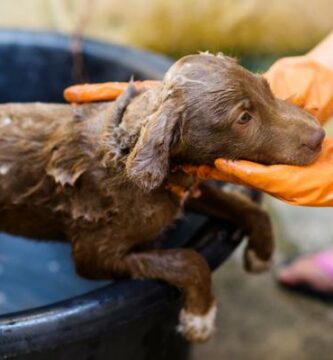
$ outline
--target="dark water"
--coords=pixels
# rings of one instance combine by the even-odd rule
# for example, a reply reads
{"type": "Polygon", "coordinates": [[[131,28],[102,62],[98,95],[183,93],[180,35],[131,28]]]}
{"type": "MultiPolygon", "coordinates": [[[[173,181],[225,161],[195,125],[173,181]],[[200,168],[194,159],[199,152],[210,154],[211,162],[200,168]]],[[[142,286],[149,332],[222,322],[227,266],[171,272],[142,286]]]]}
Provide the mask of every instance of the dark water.
{"type": "Polygon", "coordinates": [[[107,283],[104,281],[92,281],[83,279],[76,275],[70,253],[70,248],[69,244],[52,242],[41,242],[33,241],[0,233],[0,314],[19,311],[53,303],[97,288],[107,283]]]}

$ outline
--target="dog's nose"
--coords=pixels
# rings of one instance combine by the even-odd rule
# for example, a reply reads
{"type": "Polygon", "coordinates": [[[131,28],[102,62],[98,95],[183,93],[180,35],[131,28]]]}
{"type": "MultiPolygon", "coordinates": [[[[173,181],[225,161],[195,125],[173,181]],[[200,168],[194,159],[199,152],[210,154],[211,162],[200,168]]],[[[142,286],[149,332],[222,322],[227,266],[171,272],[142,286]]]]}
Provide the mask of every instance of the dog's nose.
{"type": "Polygon", "coordinates": [[[308,139],[307,143],[305,145],[311,149],[312,150],[318,150],[321,145],[323,141],[325,136],[325,131],[321,128],[319,128],[313,132],[308,139]]]}

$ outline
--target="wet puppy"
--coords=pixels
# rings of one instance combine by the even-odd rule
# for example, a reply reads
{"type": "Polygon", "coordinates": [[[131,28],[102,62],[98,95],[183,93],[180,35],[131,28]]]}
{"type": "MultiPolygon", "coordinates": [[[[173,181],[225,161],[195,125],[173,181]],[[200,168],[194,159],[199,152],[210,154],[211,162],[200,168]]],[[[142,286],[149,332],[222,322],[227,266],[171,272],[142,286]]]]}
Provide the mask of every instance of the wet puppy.
{"type": "MultiPolygon", "coordinates": [[[[250,73],[231,59],[222,55],[201,54],[182,58],[171,67],[161,84],[138,95],[130,89],[116,102],[76,106],[48,104],[0,104],[0,230],[44,240],[66,238],[71,242],[73,259],[78,273],[89,278],[111,278],[122,276],[165,280],[182,290],[184,305],[180,315],[180,331],[191,341],[205,341],[213,332],[216,307],[211,288],[211,277],[208,265],[198,253],[190,249],[138,250],[138,245],[151,241],[182,213],[184,199],[169,189],[174,186],[190,191],[197,180],[179,171],[171,171],[179,163],[212,164],[216,158],[247,159],[267,164],[282,163],[303,165],[312,162],[319,153],[324,133],[312,116],[298,108],[273,96],[268,84],[261,76],[250,73]]],[[[245,252],[245,266],[250,271],[260,271],[267,268],[273,251],[271,224],[267,214],[247,198],[220,191],[202,182],[200,197],[186,201],[193,209],[223,218],[228,218],[240,225],[249,236],[248,244],[245,252]]]]}

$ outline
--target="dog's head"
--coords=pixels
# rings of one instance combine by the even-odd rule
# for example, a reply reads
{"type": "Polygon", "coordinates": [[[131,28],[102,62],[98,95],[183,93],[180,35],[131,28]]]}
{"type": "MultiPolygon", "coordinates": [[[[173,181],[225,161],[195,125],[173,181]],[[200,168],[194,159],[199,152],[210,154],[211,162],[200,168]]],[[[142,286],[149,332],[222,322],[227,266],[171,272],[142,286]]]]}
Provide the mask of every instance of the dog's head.
{"type": "Polygon", "coordinates": [[[216,158],[223,157],[229,159],[244,159],[267,164],[283,164],[304,165],[310,163],[318,156],[325,133],[313,116],[292,104],[274,97],[267,82],[262,76],[251,73],[242,67],[234,60],[222,55],[201,54],[188,56],[181,59],[170,68],[164,79],[163,85],[159,93],[159,107],[150,115],[141,131],[139,138],[127,161],[127,172],[130,178],[143,189],[151,190],[159,186],[165,178],[169,170],[170,158],[182,163],[205,164],[212,164],[216,158]]]}

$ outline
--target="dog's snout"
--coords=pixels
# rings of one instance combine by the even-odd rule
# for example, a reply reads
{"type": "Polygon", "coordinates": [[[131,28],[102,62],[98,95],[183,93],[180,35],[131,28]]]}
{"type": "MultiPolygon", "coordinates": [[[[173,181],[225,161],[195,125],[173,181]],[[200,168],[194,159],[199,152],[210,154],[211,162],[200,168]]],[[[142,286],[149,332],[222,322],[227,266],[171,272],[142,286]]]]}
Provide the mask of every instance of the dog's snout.
{"type": "Polygon", "coordinates": [[[318,130],[313,131],[313,132],[309,137],[306,143],[305,144],[307,147],[314,151],[319,149],[323,141],[325,136],[325,131],[321,128],[316,129],[318,130]]]}

